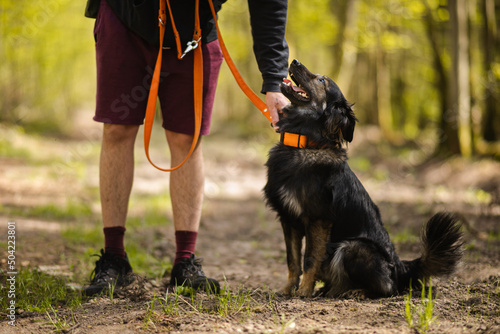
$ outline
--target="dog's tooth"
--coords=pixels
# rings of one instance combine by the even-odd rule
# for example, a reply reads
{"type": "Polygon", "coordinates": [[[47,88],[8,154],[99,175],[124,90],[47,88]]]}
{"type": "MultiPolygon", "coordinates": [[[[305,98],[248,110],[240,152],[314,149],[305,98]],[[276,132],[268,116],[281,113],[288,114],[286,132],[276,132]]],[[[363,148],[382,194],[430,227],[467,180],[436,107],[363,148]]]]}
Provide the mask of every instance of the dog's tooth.
{"type": "Polygon", "coordinates": [[[302,98],[307,98],[308,100],[309,96],[307,93],[303,92],[297,92],[299,96],[304,97],[302,98]]]}

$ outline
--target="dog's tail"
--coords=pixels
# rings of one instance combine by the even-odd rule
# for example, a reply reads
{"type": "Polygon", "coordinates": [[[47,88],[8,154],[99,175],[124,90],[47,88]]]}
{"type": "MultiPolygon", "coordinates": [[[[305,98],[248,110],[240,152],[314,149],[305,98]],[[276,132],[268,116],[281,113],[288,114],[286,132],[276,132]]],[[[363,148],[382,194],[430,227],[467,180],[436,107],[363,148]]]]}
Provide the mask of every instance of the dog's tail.
{"type": "Polygon", "coordinates": [[[463,234],[461,231],[461,226],[460,219],[455,215],[443,212],[434,215],[423,228],[421,239],[423,250],[421,257],[412,261],[403,261],[406,271],[399,283],[399,288],[400,292],[404,291],[411,285],[414,287],[420,287],[424,279],[427,283],[429,278],[434,277],[444,277],[449,276],[455,272],[463,255],[463,234]]]}

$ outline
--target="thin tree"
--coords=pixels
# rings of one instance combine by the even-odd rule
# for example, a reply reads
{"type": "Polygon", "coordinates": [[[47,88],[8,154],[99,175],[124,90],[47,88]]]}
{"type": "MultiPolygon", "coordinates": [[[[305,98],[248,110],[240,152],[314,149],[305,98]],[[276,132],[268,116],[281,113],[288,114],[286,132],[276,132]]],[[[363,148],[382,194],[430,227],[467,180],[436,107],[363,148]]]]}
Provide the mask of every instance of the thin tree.
{"type": "Polygon", "coordinates": [[[449,73],[443,60],[444,56],[440,41],[443,34],[444,28],[443,24],[435,16],[435,10],[431,8],[427,1],[423,1],[426,7],[426,14],[424,17],[424,22],[426,29],[428,39],[431,47],[433,59],[433,65],[437,75],[437,80],[435,84],[438,94],[440,102],[440,115],[438,134],[438,142],[436,148],[435,155],[441,155],[460,154],[460,149],[457,128],[457,118],[450,107],[449,86],[449,73]]]}
{"type": "Polygon", "coordinates": [[[483,0],[481,5],[484,23],[483,26],[483,46],[485,82],[484,83],[484,110],[482,128],[483,139],[489,142],[500,140],[500,118],[498,104],[499,104],[498,81],[495,77],[492,66],[495,60],[495,48],[499,47],[494,45],[497,40],[497,30],[495,14],[495,0],[483,0]]]}

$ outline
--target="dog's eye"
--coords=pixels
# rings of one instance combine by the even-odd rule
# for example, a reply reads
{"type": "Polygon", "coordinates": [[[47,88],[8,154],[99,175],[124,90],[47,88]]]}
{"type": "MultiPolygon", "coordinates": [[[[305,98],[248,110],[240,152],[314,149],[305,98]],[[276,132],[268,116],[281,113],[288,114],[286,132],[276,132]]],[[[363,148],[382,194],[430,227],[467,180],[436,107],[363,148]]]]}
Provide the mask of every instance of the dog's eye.
{"type": "Polygon", "coordinates": [[[318,78],[319,82],[323,83],[324,84],[325,83],[325,79],[323,78],[318,78]]]}

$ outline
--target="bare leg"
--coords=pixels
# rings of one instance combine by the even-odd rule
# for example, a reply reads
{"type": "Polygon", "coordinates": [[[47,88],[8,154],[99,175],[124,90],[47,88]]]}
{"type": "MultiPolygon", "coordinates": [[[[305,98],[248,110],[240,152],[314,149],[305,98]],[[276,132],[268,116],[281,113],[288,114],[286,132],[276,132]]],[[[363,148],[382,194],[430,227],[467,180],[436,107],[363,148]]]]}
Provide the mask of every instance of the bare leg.
{"type": "Polygon", "coordinates": [[[128,203],[133,182],[134,160],[134,144],[139,126],[129,125],[104,124],[100,161],[100,191],[103,223],[104,227],[125,226],[126,219],[128,208],[128,203]]]}
{"type": "MultiPolygon", "coordinates": [[[[172,202],[174,225],[176,231],[198,231],[201,215],[203,201],[204,181],[204,167],[201,143],[199,140],[198,145],[188,160],[182,167],[171,173],[170,180],[170,191],[172,202]]],[[[188,153],[192,143],[193,136],[165,130],[171,153],[173,167],[182,162],[188,153]]]]}

